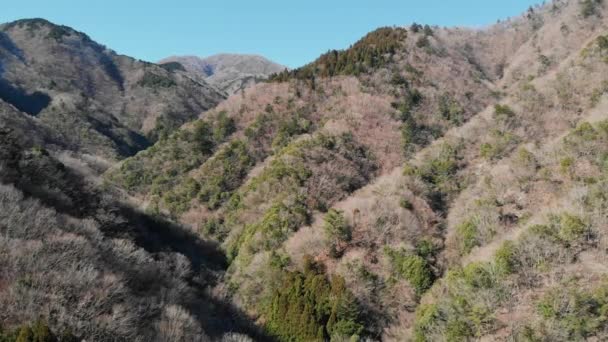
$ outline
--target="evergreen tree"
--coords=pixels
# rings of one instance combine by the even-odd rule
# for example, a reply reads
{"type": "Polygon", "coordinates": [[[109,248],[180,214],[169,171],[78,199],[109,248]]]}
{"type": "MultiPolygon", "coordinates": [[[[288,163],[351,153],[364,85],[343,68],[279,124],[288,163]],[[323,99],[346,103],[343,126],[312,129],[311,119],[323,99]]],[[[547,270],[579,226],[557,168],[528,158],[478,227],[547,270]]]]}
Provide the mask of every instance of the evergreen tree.
{"type": "Polygon", "coordinates": [[[342,212],[334,209],[330,209],[324,218],[324,229],[329,239],[335,241],[342,241],[347,242],[351,240],[351,230],[342,212]]]}
{"type": "Polygon", "coordinates": [[[354,297],[346,288],[344,278],[337,276],[333,277],[331,281],[327,279],[321,266],[313,261],[309,256],[304,259],[304,272],[294,272],[286,274],[284,281],[281,287],[276,290],[267,309],[267,320],[266,327],[270,334],[280,341],[326,341],[333,337],[346,338],[357,337],[363,333],[364,327],[360,322],[360,312],[359,307],[354,297]]]}

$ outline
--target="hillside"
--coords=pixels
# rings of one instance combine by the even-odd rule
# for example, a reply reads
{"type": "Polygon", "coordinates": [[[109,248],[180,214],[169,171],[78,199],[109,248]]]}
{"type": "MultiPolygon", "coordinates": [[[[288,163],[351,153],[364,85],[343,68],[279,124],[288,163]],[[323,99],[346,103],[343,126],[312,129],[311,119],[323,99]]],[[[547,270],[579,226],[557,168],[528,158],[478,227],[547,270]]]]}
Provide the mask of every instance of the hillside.
{"type": "MultiPolygon", "coordinates": [[[[180,82],[196,82],[207,90],[204,75],[199,81],[186,60],[154,66],[93,48],[82,33],[57,34],[49,22],[27,21],[1,26],[0,69],[7,81],[0,100],[0,304],[0,340],[16,341],[18,335],[57,335],[59,340],[182,341],[601,341],[608,339],[607,235],[608,231],[608,3],[598,0],[556,0],[484,29],[430,27],[426,25],[377,28],[344,50],[332,50],[299,69],[274,71],[267,81],[254,84],[220,102],[198,107],[159,129],[150,129],[145,105],[170,99],[176,107],[193,100],[180,82]],[[97,84],[88,95],[91,103],[127,103],[142,110],[137,124],[116,113],[111,119],[147,142],[109,160],[87,150],[92,142],[76,144],[65,136],[69,130],[52,123],[56,112],[39,104],[88,89],[78,78],[66,82],[64,95],[41,86],[28,68],[40,64],[33,52],[21,63],[22,51],[41,48],[59,36],[59,51],[75,49],[108,55],[125,76],[125,61],[173,81],[170,93],[160,81],[155,93],[116,88],[106,69],[87,73],[97,84]],[[124,94],[115,99],[106,94],[124,94]]],[[[101,140],[109,131],[99,130],[94,136],[101,140]]],[[[42,75],[53,74],[47,64],[42,75]]]]}
{"type": "Polygon", "coordinates": [[[212,298],[207,291],[220,280],[226,262],[223,254],[214,243],[204,241],[190,232],[161,218],[149,216],[115,200],[116,194],[99,189],[91,180],[58,161],[44,149],[24,139],[4,122],[0,122],[0,277],[0,302],[3,309],[0,315],[0,340],[8,341],[23,341],[29,333],[38,341],[78,341],[82,339],[98,341],[206,341],[210,339],[247,338],[239,332],[262,337],[247,321],[244,315],[226,303],[212,298]]]}
{"type": "Polygon", "coordinates": [[[147,147],[185,122],[218,103],[224,96],[203,80],[184,72],[168,71],[158,66],[116,54],[92,41],[83,33],[39,19],[16,21],[0,26],[0,305],[0,341],[171,341],[175,340],[206,341],[210,339],[247,340],[246,334],[263,339],[263,334],[249,322],[245,315],[224,300],[213,298],[209,292],[221,279],[227,265],[224,254],[214,242],[205,241],[175,223],[143,213],[120,201],[120,196],[104,187],[97,175],[114,162],[147,147]]]}
{"type": "Polygon", "coordinates": [[[148,210],[168,216],[221,243],[230,261],[227,280],[233,300],[279,340],[305,340],[353,335],[385,340],[511,340],[530,339],[567,340],[606,336],[605,319],[599,308],[605,304],[603,235],[607,225],[603,189],[606,181],[605,156],[606,33],[605,4],[598,1],[556,1],[482,30],[420,26],[378,29],[343,51],[331,51],[305,67],[273,75],[271,82],[247,89],[243,96],[234,96],[166,140],[115,167],[106,178],[126,190],[148,210]],[[309,297],[297,297],[301,291],[314,293],[309,297]]]}
{"type": "Polygon", "coordinates": [[[224,96],[200,78],[178,71],[168,71],[156,65],[120,55],[93,41],[85,34],[64,26],[60,26],[41,19],[28,19],[0,25],[0,99],[34,120],[23,119],[50,130],[57,136],[64,148],[79,154],[86,154],[113,160],[129,156],[151,145],[158,137],[168,133],[220,102],[224,96]]]}
{"type": "Polygon", "coordinates": [[[172,65],[177,62],[186,70],[195,74],[200,75],[210,84],[230,95],[242,90],[267,78],[274,73],[282,72],[286,67],[271,61],[261,56],[253,55],[231,54],[218,54],[204,58],[193,56],[174,56],[166,58],[160,61],[159,64],[164,65],[172,65]]]}

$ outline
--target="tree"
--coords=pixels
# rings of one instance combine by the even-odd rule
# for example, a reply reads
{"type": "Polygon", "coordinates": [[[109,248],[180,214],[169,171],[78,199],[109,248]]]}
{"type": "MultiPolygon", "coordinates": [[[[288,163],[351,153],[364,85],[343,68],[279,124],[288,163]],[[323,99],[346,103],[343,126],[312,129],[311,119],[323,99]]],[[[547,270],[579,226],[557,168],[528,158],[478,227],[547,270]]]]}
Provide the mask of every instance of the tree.
{"type": "Polygon", "coordinates": [[[351,240],[351,230],[342,212],[331,208],[324,218],[324,229],[328,238],[334,241],[342,241],[347,242],[351,240]]]}
{"type": "Polygon", "coordinates": [[[23,325],[19,330],[17,337],[16,342],[33,342],[33,333],[30,327],[26,325],[23,325]]]}
{"type": "Polygon", "coordinates": [[[219,144],[223,142],[229,136],[236,131],[236,126],[233,118],[227,116],[227,114],[225,111],[221,111],[217,117],[217,121],[213,129],[213,139],[215,144],[219,144]]]}
{"type": "Polygon", "coordinates": [[[597,38],[598,45],[601,51],[603,51],[608,50],[608,35],[604,36],[601,36],[597,38]]]}
{"type": "Polygon", "coordinates": [[[603,0],[583,0],[581,3],[581,13],[584,18],[587,18],[593,15],[597,14],[597,9],[598,5],[602,3],[603,0]]]}
{"type": "Polygon", "coordinates": [[[310,256],[305,256],[303,272],[290,272],[286,274],[282,283],[275,291],[268,304],[266,312],[267,316],[266,329],[279,341],[321,341],[354,339],[359,341],[359,336],[364,333],[364,327],[361,323],[361,310],[354,296],[347,289],[344,278],[337,276],[332,277],[331,281],[328,280],[321,265],[314,262],[310,256]]]}
{"type": "Polygon", "coordinates": [[[424,28],[424,32],[425,36],[433,36],[434,34],[433,30],[432,29],[429,25],[425,25],[424,28]]]}
{"type": "Polygon", "coordinates": [[[197,144],[197,147],[201,153],[206,154],[210,154],[214,147],[214,143],[212,139],[213,133],[211,125],[205,121],[199,121],[195,124],[194,133],[194,139],[197,144]]]}
{"type": "Polygon", "coordinates": [[[424,48],[430,46],[430,42],[427,36],[422,36],[417,40],[416,45],[419,48],[424,48]]]}

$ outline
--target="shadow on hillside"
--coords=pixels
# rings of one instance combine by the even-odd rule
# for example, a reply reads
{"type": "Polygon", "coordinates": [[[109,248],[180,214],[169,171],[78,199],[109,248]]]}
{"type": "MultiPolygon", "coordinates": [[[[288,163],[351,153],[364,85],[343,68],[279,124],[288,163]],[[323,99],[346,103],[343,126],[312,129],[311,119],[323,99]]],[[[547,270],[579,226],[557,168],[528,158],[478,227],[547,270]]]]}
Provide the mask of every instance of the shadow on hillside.
{"type": "Polygon", "coordinates": [[[7,51],[21,61],[25,63],[25,58],[22,51],[18,48],[6,33],[2,32],[0,32],[0,48],[1,48],[7,51]]]}
{"type": "Polygon", "coordinates": [[[101,118],[97,118],[92,115],[87,115],[87,120],[93,124],[94,129],[110,139],[115,145],[120,155],[124,157],[129,157],[134,155],[138,152],[146,149],[152,145],[150,141],[144,136],[124,126],[110,113],[99,113],[103,116],[112,118],[103,120],[101,118]]]}
{"type": "Polygon", "coordinates": [[[45,93],[37,91],[29,94],[24,90],[14,86],[4,79],[0,79],[0,99],[12,105],[19,110],[32,116],[36,116],[51,103],[51,97],[45,93]]]}
{"type": "MultiPolygon", "coordinates": [[[[163,218],[153,217],[137,211],[124,205],[121,209],[121,216],[127,217],[131,226],[136,222],[137,231],[129,232],[136,244],[150,253],[174,252],[179,253],[187,257],[198,276],[205,279],[189,279],[188,283],[196,292],[195,298],[186,298],[179,304],[186,308],[197,318],[207,335],[215,339],[219,339],[225,334],[231,332],[246,334],[258,341],[274,341],[269,336],[265,335],[263,331],[253,323],[247,315],[229,302],[224,302],[210,296],[206,291],[211,287],[217,285],[217,275],[228,267],[226,256],[217,244],[203,240],[193,233],[163,218]]],[[[122,234],[121,225],[110,224],[103,228],[106,234],[122,234]]]]}
{"type": "MultiPolygon", "coordinates": [[[[76,173],[68,169],[44,151],[32,152],[37,150],[22,144],[23,140],[8,131],[0,131],[0,182],[13,185],[27,196],[38,200],[59,213],[65,214],[81,219],[92,218],[99,223],[102,234],[109,238],[124,238],[134,242],[138,246],[150,253],[157,262],[163,263],[163,253],[179,253],[187,258],[193,271],[191,276],[181,279],[193,290],[187,298],[178,298],[182,306],[189,309],[208,335],[215,339],[220,338],[223,334],[232,332],[245,334],[262,341],[271,341],[245,314],[229,302],[225,302],[212,297],[208,293],[209,288],[215,285],[228,265],[225,255],[216,243],[205,241],[192,232],[165,219],[151,216],[113,200],[107,193],[101,192],[76,173]]],[[[99,249],[100,257],[113,271],[123,273],[132,292],[152,298],[161,298],[165,295],[163,285],[168,275],[161,275],[138,269],[134,266],[116,259],[104,248],[99,249]]]]}

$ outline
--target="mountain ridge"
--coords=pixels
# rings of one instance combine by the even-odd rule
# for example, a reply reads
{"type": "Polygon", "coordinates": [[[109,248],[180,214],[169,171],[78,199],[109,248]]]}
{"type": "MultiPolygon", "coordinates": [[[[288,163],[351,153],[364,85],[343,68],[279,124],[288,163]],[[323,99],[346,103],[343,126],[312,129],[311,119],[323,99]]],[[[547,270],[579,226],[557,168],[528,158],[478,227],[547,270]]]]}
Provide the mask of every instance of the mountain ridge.
{"type": "Polygon", "coordinates": [[[271,75],[287,68],[269,60],[261,55],[251,54],[241,54],[221,53],[205,57],[189,56],[174,56],[168,57],[158,62],[162,65],[166,63],[177,62],[183,65],[185,69],[191,72],[201,74],[210,83],[229,94],[232,94],[267,78],[271,75]]]}
{"type": "Polygon", "coordinates": [[[164,129],[168,132],[221,101],[225,97],[201,79],[178,72],[169,72],[152,64],[143,62],[118,54],[91,40],[87,35],[65,26],[56,25],[43,19],[25,19],[2,25],[0,52],[2,71],[0,86],[0,97],[4,100],[62,135],[71,149],[93,153],[92,147],[102,150],[105,157],[112,158],[133,154],[152,143],[164,129]],[[173,98],[167,98],[172,92],[173,98]]]}
{"type": "MultiPolygon", "coordinates": [[[[41,271],[58,255],[73,261],[59,246],[69,242],[89,257],[85,266],[107,276],[83,278],[109,292],[118,287],[125,303],[153,303],[145,318],[104,296],[103,313],[83,304],[86,314],[107,323],[118,335],[81,322],[81,310],[58,316],[66,306],[59,300],[42,312],[53,332],[70,326],[79,337],[106,340],[143,337],[164,340],[219,340],[321,341],[326,340],[441,341],[496,340],[564,341],[608,338],[605,310],[608,305],[605,259],[608,242],[608,33],[608,4],[598,0],[559,0],[530,8],[524,15],[481,30],[424,26],[382,27],[367,34],[346,50],[332,50],[301,68],[279,72],[267,81],[247,87],[158,138],[152,146],[108,166],[101,178],[84,178],[69,184],[75,163],[37,146],[40,138],[21,134],[34,131],[53,142],[58,132],[37,124],[39,120],[0,100],[0,182],[0,264],[3,271],[0,301],[10,308],[0,322],[12,329],[40,318],[20,305],[30,298],[46,298],[57,293],[75,294],[68,303],[86,303],[90,295],[70,281],[75,270],[64,264],[51,264],[64,283],[41,271]],[[103,236],[92,248],[85,245],[82,237],[103,236]],[[97,261],[102,256],[120,266],[113,268],[97,261]],[[28,263],[29,250],[45,256],[28,263]],[[131,326],[107,316],[129,318],[131,326]],[[68,282],[72,290],[61,292],[68,282]]],[[[192,73],[167,63],[153,74],[172,75],[169,80],[148,76],[137,80],[164,86],[192,73]]],[[[0,36],[0,56],[20,57],[0,36]]],[[[26,96],[42,89],[27,86],[26,96]]]]}

